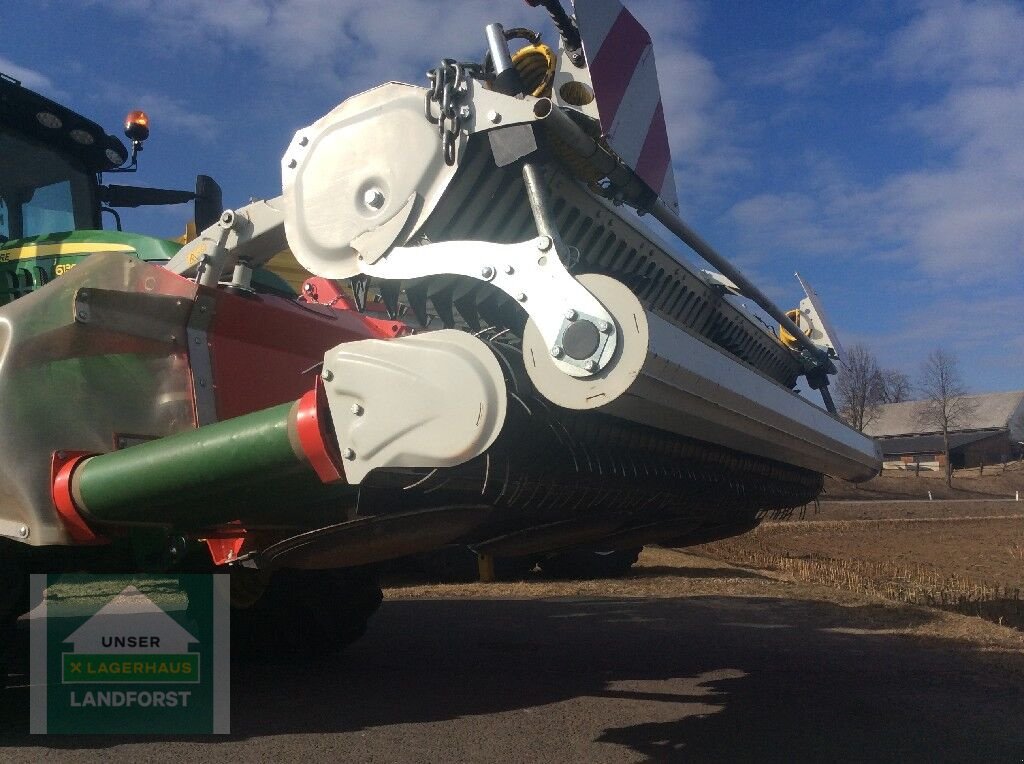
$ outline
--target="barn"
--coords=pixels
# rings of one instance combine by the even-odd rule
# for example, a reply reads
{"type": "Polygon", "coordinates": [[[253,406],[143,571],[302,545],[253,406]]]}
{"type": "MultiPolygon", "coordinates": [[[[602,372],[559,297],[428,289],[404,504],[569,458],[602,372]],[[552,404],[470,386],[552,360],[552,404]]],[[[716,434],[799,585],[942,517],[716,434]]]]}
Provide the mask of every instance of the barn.
{"type": "MultiPolygon", "coordinates": [[[[974,412],[968,421],[949,433],[950,461],[954,469],[984,466],[1021,458],[1024,447],[1024,391],[966,396],[974,412]]],[[[942,467],[945,463],[941,431],[936,431],[934,425],[923,424],[922,413],[925,404],[921,400],[881,405],[877,414],[864,429],[865,433],[879,440],[887,468],[916,465],[942,467]]]]}

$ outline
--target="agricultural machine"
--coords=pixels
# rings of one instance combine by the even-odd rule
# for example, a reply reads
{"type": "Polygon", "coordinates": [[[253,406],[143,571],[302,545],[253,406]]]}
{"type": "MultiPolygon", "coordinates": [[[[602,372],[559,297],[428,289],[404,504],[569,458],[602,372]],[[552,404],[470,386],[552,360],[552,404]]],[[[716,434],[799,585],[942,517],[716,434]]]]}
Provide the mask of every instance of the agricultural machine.
{"type": "Polygon", "coordinates": [[[646,543],[693,544],[744,532],[766,515],[812,502],[826,474],[858,482],[876,475],[881,462],[873,442],[836,419],[827,386],[841,352],[812,290],[795,311],[783,312],[679,217],[668,138],[649,35],[616,0],[579,0],[572,17],[554,0],[528,0],[549,10],[560,38],[552,50],[532,30],[485,26],[482,64],[445,59],[429,73],[427,88],[392,82],[352,97],[295,135],[282,157],[282,195],[224,211],[216,183],[200,175],[195,192],[103,184],[103,175],[129,169],[148,131],[143,114],[128,120],[132,151],[92,122],[6,78],[0,84],[0,388],[7,408],[0,426],[0,614],[8,621],[25,610],[25,573],[35,571],[230,570],[236,634],[339,645],[358,635],[380,599],[371,568],[379,562],[454,544],[497,557],[541,555],[566,562],[588,553],[634,549],[646,543]],[[182,244],[122,232],[117,207],[194,201],[197,233],[182,244]],[[681,257],[640,219],[648,214],[713,268],[705,271],[681,257]],[[267,267],[290,256],[307,274],[290,285],[267,267]],[[795,391],[800,377],[822,396],[822,407],[795,391]],[[778,334],[746,306],[752,302],[780,324],[778,334]],[[104,213],[118,230],[101,230],[104,213]]]}

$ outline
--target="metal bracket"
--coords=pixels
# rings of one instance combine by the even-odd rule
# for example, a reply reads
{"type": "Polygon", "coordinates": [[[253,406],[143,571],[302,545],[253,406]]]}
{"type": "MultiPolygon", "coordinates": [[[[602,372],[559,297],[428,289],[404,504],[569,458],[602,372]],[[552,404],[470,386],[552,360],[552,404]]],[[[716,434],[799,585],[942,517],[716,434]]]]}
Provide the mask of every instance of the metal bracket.
{"type": "Polygon", "coordinates": [[[586,313],[571,310],[566,313],[559,333],[560,343],[551,347],[551,356],[565,364],[577,367],[589,374],[598,371],[601,365],[600,360],[606,357],[607,345],[612,342],[612,351],[616,342],[614,323],[586,313]]]}
{"type": "Polygon", "coordinates": [[[80,288],[74,294],[74,316],[76,323],[107,331],[173,344],[182,344],[181,329],[188,312],[189,301],[184,298],[145,293],[135,293],[95,288],[80,288]]]}
{"type": "Polygon", "coordinates": [[[23,541],[28,539],[31,533],[30,528],[27,524],[19,521],[0,519],[0,537],[5,537],[23,541]]]}
{"type": "Polygon", "coordinates": [[[202,426],[217,421],[217,416],[212,363],[208,341],[208,332],[215,310],[216,302],[212,297],[205,295],[198,295],[188,321],[186,332],[189,362],[192,375],[197,425],[202,426]]]}
{"type": "Polygon", "coordinates": [[[283,199],[278,197],[274,199],[255,201],[234,211],[225,211],[217,222],[201,232],[196,239],[182,247],[165,266],[170,271],[188,277],[194,276],[200,263],[206,258],[200,282],[207,285],[215,285],[229,265],[240,259],[245,259],[251,268],[257,268],[287,247],[284,229],[283,199]]]}
{"type": "MultiPolygon", "coordinates": [[[[389,280],[405,280],[444,274],[459,275],[490,283],[516,300],[535,323],[548,347],[564,346],[566,330],[572,325],[565,318],[571,313],[614,327],[614,320],[597,299],[568,272],[557,256],[551,237],[541,236],[531,241],[513,244],[471,241],[444,242],[413,247],[397,247],[371,265],[364,265],[363,273],[372,277],[389,280]]],[[[596,355],[578,361],[583,364],[592,360],[597,366],[593,370],[555,356],[559,369],[572,376],[585,376],[602,367],[612,358],[617,342],[614,332],[606,334],[596,355]]]]}

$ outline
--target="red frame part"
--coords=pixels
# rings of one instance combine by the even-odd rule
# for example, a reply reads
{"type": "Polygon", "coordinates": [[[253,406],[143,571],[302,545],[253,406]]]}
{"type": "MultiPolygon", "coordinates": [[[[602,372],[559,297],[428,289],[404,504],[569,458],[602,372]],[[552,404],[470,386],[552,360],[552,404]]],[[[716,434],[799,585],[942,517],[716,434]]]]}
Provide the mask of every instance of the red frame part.
{"type": "Polygon", "coordinates": [[[318,476],[325,483],[336,482],[344,477],[340,458],[328,428],[330,416],[322,381],[318,376],[315,388],[304,395],[298,402],[295,421],[296,434],[304,454],[318,476]]]}
{"type": "Polygon", "coordinates": [[[78,466],[94,454],[89,452],[71,451],[54,452],[51,458],[51,496],[58,514],[62,520],[68,533],[75,542],[84,545],[96,545],[110,543],[108,539],[94,531],[80,513],[71,491],[71,481],[73,473],[78,466]]]}
{"type": "Polygon", "coordinates": [[[401,322],[379,321],[353,311],[281,298],[273,295],[236,295],[225,290],[202,287],[201,292],[215,301],[212,320],[206,334],[213,375],[213,390],[218,421],[227,419],[297,399],[309,390],[312,375],[330,348],[342,343],[367,339],[392,339],[406,327],[401,322]]]}

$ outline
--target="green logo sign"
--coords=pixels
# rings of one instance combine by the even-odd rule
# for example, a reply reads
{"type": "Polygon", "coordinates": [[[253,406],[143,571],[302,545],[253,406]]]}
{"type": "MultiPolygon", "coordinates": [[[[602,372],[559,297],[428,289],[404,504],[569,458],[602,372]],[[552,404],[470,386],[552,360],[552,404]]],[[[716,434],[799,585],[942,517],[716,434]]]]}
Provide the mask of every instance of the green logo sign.
{"type": "Polygon", "coordinates": [[[31,731],[35,734],[225,734],[229,732],[229,597],[227,576],[199,575],[162,576],[32,575],[33,610],[31,616],[31,731]]]}

